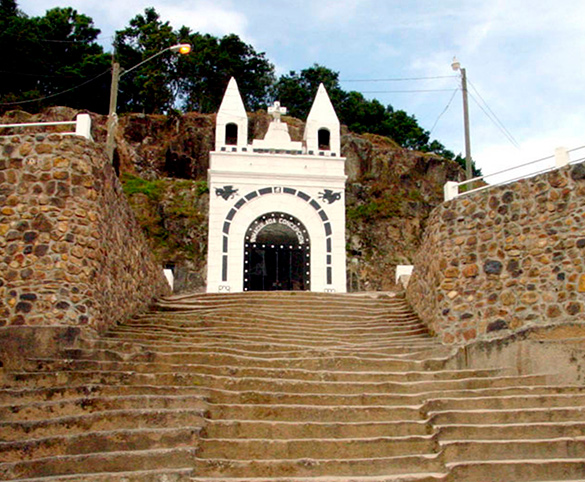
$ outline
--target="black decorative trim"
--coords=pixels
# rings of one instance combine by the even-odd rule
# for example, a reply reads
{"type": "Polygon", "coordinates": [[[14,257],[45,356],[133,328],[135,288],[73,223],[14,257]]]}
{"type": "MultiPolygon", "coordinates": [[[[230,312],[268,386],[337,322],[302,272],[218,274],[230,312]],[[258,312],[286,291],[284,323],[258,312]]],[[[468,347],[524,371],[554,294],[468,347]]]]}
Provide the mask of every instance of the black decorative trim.
{"type": "Polygon", "coordinates": [[[315,210],[319,211],[321,208],[321,207],[318,202],[316,202],[313,198],[309,203],[315,210]]]}
{"type": "Polygon", "coordinates": [[[238,189],[234,189],[232,185],[227,185],[220,188],[215,188],[215,190],[216,196],[221,197],[226,201],[233,198],[237,195],[238,191],[238,189]]]}
{"type": "MultiPolygon", "coordinates": [[[[273,193],[279,194],[282,193],[296,196],[310,204],[318,213],[323,222],[326,238],[326,246],[327,256],[326,260],[327,272],[327,284],[331,284],[332,274],[331,260],[332,244],[331,236],[332,232],[331,224],[327,215],[318,202],[302,191],[287,187],[268,187],[262,188],[257,191],[252,191],[239,199],[228,213],[223,226],[223,231],[224,235],[223,240],[222,275],[222,282],[227,282],[229,231],[231,222],[235,217],[237,210],[241,209],[248,201],[260,196],[273,193]]],[[[330,190],[324,189],[324,193],[319,193],[321,199],[330,204],[341,198],[341,193],[334,193],[330,190]],[[333,196],[332,200],[328,201],[329,193],[333,196]]],[[[230,188],[233,186],[224,186],[223,190],[227,187],[230,188]]]]}
{"type": "Polygon", "coordinates": [[[329,204],[332,204],[336,201],[341,199],[341,195],[342,195],[341,191],[337,192],[333,192],[332,190],[328,189],[324,189],[323,192],[319,192],[319,198],[323,200],[325,202],[329,204]]]}
{"type": "Polygon", "coordinates": [[[233,208],[228,212],[228,216],[227,214],[226,219],[231,221],[235,215],[237,211],[237,210],[233,208]]]}

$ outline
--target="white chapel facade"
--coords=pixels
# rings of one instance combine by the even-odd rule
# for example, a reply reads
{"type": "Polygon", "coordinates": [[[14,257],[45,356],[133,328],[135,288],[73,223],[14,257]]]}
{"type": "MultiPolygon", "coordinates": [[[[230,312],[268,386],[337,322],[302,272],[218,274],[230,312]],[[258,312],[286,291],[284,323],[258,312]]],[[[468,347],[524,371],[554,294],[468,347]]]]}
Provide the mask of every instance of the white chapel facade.
{"type": "Polygon", "coordinates": [[[277,102],[267,110],[273,117],[264,139],[255,139],[248,145],[248,119],[236,81],[231,78],[217,115],[215,149],[210,154],[208,177],[210,196],[207,292],[237,292],[248,291],[301,290],[319,292],[346,292],[345,219],[345,159],[341,157],[340,124],[325,88],[320,85],[307,120],[302,143],[291,140],[287,125],[279,119],[287,110],[277,102]]]}

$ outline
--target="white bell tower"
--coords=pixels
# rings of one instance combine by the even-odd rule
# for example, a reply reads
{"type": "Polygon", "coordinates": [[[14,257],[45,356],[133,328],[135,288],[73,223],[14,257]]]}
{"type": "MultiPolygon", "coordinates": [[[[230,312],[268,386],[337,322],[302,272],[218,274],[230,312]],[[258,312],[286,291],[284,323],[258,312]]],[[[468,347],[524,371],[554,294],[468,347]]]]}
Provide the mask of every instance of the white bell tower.
{"type": "Polygon", "coordinates": [[[210,196],[207,292],[230,292],[272,290],[304,290],[322,292],[346,292],[345,221],[345,189],[344,158],[340,157],[340,125],[325,88],[320,86],[308,118],[303,141],[292,141],[286,123],[282,119],[287,109],[276,102],[268,110],[273,118],[264,139],[254,139],[250,145],[247,141],[248,125],[245,109],[235,80],[231,78],[217,116],[215,150],[210,153],[210,167],[208,173],[210,196]]]}

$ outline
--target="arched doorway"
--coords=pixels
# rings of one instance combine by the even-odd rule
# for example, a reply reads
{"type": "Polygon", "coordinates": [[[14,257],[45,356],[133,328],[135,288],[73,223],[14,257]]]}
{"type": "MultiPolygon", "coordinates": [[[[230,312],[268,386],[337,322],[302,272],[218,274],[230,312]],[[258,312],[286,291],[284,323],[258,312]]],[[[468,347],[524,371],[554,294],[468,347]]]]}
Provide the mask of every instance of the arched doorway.
{"type": "Polygon", "coordinates": [[[250,225],[247,230],[244,242],[244,291],[303,290],[309,290],[310,276],[310,239],[305,226],[296,218],[285,213],[273,212],[258,217],[250,225]]]}

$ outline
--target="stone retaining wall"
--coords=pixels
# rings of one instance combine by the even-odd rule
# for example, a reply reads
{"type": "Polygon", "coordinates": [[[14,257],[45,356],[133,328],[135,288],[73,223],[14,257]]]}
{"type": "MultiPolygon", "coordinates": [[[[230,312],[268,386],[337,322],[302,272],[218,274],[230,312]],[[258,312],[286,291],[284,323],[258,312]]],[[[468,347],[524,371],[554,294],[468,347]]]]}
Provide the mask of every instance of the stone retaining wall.
{"type": "Polygon", "coordinates": [[[429,218],[423,242],[415,260],[415,269],[407,290],[407,298],[415,310],[444,343],[464,343],[473,340],[507,335],[526,327],[585,321],[585,165],[577,164],[507,185],[495,187],[449,201],[436,208],[429,218]]]}
{"type": "Polygon", "coordinates": [[[31,340],[15,342],[24,333],[30,334],[41,345],[51,344],[40,333],[50,328],[62,328],[48,331],[63,342],[71,342],[82,332],[89,334],[103,332],[108,326],[147,307],[154,297],[169,292],[161,267],[155,261],[122,191],[120,183],[100,148],[94,143],[79,137],[50,134],[0,137],[0,282],[0,340],[6,353],[8,343],[21,350],[21,343],[35,343],[31,340]]]}

